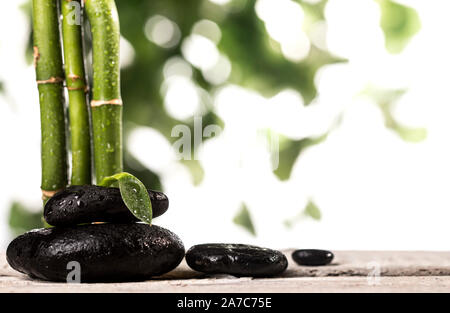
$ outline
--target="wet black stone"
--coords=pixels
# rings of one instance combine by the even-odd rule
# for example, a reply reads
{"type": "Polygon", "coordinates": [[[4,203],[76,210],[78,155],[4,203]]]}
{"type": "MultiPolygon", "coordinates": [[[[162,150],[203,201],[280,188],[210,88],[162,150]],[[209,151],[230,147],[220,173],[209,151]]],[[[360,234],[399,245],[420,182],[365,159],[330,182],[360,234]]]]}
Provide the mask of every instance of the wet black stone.
{"type": "Polygon", "coordinates": [[[310,249],[301,249],[293,252],[292,257],[295,262],[300,265],[315,266],[327,265],[333,260],[334,256],[332,252],[326,250],[310,249]]]}
{"type": "Polygon", "coordinates": [[[188,265],[193,269],[200,272],[211,274],[228,274],[236,276],[241,276],[262,277],[273,276],[282,273],[287,267],[288,263],[284,254],[278,251],[249,245],[237,244],[202,244],[191,247],[186,254],[186,260],[188,265]]]}
{"type": "Polygon", "coordinates": [[[54,281],[66,281],[68,273],[73,269],[67,270],[68,263],[72,261],[79,262],[81,270],[81,282],[126,281],[138,281],[168,272],[175,268],[182,260],[184,256],[184,246],[178,236],[166,229],[153,225],[135,223],[133,224],[94,224],[72,227],[57,227],[30,231],[14,239],[7,248],[7,260],[11,267],[18,271],[35,278],[54,281]]]}
{"type": "MultiPolygon", "coordinates": [[[[86,186],[72,186],[55,194],[46,204],[44,210],[44,217],[48,224],[55,226],[66,226],[86,223],[99,222],[128,223],[139,221],[128,209],[122,199],[118,188],[84,185],[86,186]]],[[[152,205],[153,213],[154,219],[167,211],[169,205],[167,196],[161,192],[148,190],[152,205]]]]}

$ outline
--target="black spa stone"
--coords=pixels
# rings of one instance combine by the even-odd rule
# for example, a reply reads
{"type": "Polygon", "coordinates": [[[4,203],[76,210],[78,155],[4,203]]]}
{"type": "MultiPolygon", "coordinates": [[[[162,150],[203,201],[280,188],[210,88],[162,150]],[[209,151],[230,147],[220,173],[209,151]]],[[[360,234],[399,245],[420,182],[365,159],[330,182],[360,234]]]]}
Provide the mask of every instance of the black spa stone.
{"type": "Polygon", "coordinates": [[[133,224],[94,224],[71,227],[58,227],[32,230],[14,239],[7,248],[7,260],[11,267],[34,278],[55,281],[67,281],[67,276],[73,268],[67,269],[69,262],[77,261],[80,266],[80,278],[82,282],[133,281],[142,280],[171,271],[182,261],[185,252],[183,244],[177,235],[164,228],[154,225],[135,223],[133,224]]]}
{"type": "Polygon", "coordinates": [[[332,252],[326,250],[310,249],[301,249],[293,252],[292,257],[295,262],[300,265],[315,266],[327,265],[333,260],[334,256],[332,252]]]}
{"type": "Polygon", "coordinates": [[[237,244],[202,244],[191,247],[186,254],[186,262],[191,268],[197,271],[209,274],[227,274],[240,277],[242,276],[261,277],[273,276],[282,273],[287,267],[288,263],[284,254],[278,251],[249,245],[237,244]]]}
{"type": "MultiPolygon", "coordinates": [[[[87,223],[100,222],[129,223],[139,221],[129,210],[121,198],[120,189],[111,187],[103,187],[91,185],[85,185],[83,186],[72,186],[55,194],[46,204],[44,210],[44,217],[47,223],[54,226],[66,226],[87,223]]],[[[167,211],[169,205],[167,196],[163,193],[158,191],[148,190],[152,205],[153,214],[153,218],[157,217],[163,214],[167,211]]]]}

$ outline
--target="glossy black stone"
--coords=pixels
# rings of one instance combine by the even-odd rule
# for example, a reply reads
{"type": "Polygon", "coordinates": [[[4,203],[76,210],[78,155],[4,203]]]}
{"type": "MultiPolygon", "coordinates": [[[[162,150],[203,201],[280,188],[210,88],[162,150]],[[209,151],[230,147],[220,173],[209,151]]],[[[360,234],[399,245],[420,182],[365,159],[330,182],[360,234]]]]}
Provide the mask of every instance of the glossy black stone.
{"type": "Polygon", "coordinates": [[[185,250],[183,244],[178,236],[168,230],[158,226],[138,223],[132,224],[94,224],[71,227],[57,227],[30,231],[14,239],[7,248],[7,260],[11,267],[34,278],[55,281],[66,281],[69,271],[67,267],[69,262],[74,261],[79,262],[81,270],[81,282],[126,281],[134,281],[141,280],[168,272],[175,268],[183,259],[185,250]]]}
{"type": "MultiPolygon", "coordinates": [[[[44,217],[47,223],[54,226],[66,226],[86,223],[99,222],[128,223],[139,221],[128,209],[122,199],[118,188],[84,185],[86,186],[72,186],[55,194],[46,204],[44,210],[44,217]]],[[[154,219],[167,211],[169,203],[166,195],[159,191],[148,190],[152,205],[154,219]]]]}
{"type": "Polygon", "coordinates": [[[191,268],[197,271],[210,274],[227,274],[237,276],[263,277],[272,276],[282,273],[287,268],[288,262],[284,254],[278,251],[249,245],[237,244],[202,244],[191,247],[186,254],[186,262],[191,268]]]}
{"type": "Polygon", "coordinates": [[[333,260],[334,256],[332,252],[326,250],[310,249],[301,249],[293,252],[292,257],[295,262],[300,265],[315,266],[327,265],[333,260]]]}

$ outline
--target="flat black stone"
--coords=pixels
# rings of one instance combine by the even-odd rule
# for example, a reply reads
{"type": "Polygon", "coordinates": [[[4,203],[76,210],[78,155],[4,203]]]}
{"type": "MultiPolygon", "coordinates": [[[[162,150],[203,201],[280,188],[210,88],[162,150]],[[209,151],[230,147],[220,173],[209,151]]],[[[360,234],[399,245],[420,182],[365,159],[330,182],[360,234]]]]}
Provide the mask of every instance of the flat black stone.
{"type": "Polygon", "coordinates": [[[14,239],[7,248],[7,260],[11,267],[34,278],[55,281],[67,281],[67,277],[72,268],[67,270],[68,262],[75,261],[80,264],[81,282],[128,281],[139,281],[171,271],[182,261],[185,252],[183,244],[177,235],[164,228],[154,225],[136,223],[132,224],[94,224],[72,227],[57,227],[30,231],[14,239]]]}
{"type": "MultiPolygon", "coordinates": [[[[128,209],[122,199],[119,188],[93,186],[95,185],[85,185],[83,186],[71,186],[57,193],[51,198],[47,202],[44,209],[44,218],[48,224],[55,226],[66,226],[86,223],[99,222],[128,223],[139,221],[128,209]]],[[[153,218],[160,216],[166,212],[169,204],[167,196],[163,193],[158,191],[148,190],[152,205],[153,218]]]]}
{"type": "Polygon", "coordinates": [[[334,256],[332,252],[326,250],[310,249],[301,249],[293,252],[292,257],[295,262],[300,265],[315,266],[327,265],[333,260],[334,256]]]}
{"type": "Polygon", "coordinates": [[[209,274],[227,274],[235,276],[265,277],[277,275],[281,273],[287,268],[288,262],[284,254],[278,251],[249,245],[237,244],[202,244],[191,247],[186,254],[186,260],[188,265],[193,269],[197,271],[209,274]]]}

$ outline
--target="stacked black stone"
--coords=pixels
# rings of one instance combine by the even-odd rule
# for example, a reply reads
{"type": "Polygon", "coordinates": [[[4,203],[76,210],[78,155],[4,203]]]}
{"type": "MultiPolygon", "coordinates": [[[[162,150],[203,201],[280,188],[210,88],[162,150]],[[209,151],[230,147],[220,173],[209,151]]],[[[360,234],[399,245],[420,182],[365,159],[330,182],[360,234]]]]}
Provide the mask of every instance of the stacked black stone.
{"type": "MultiPolygon", "coordinates": [[[[7,260],[11,267],[34,278],[55,281],[68,281],[74,278],[73,268],[78,269],[79,282],[135,281],[147,279],[171,271],[182,261],[185,251],[183,243],[177,235],[168,230],[158,226],[139,223],[137,218],[130,212],[123,202],[118,188],[91,186],[72,186],[54,195],[45,205],[44,218],[51,225],[55,227],[30,231],[18,237],[11,242],[7,250],[7,260]]],[[[154,219],[167,211],[169,202],[167,196],[160,192],[148,190],[152,205],[154,219]]]]}

